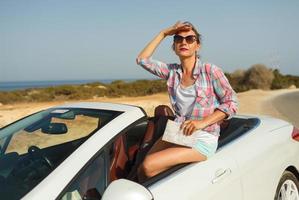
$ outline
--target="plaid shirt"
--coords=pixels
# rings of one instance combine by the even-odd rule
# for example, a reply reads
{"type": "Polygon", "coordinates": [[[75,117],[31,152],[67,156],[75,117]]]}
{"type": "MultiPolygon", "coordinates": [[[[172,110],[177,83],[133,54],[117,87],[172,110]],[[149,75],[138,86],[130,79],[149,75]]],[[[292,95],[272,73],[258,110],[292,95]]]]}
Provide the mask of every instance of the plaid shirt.
{"type": "MultiPolygon", "coordinates": [[[[193,77],[195,78],[196,90],[196,96],[195,103],[193,108],[192,113],[189,119],[195,119],[200,120],[207,116],[211,115],[216,108],[222,111],[227,114],[228,118],[230,118],[236,113],[238,104],[236,94],[230,85],[222,70],[216,66],[212,64],[208,63],[202,63],[198,58],[195,67],[193,71],[193,77]]],[[[150,72],[159,77],[167,80],[168,91],[171,103],[176,116],[176,121],[181,122],[187,119],[180,114],[176,106],[176,90],[180,83],[182,76],[182,70],[181,65],[175,63],[173,64],[166,64],[162,62],[150,58],[148,59],[137,59],[137,63],[150,72]]],[[[217,123],[210,125],[202,130],[213,133],[219,136],[220,128],[219,124],[217,123]]]]}

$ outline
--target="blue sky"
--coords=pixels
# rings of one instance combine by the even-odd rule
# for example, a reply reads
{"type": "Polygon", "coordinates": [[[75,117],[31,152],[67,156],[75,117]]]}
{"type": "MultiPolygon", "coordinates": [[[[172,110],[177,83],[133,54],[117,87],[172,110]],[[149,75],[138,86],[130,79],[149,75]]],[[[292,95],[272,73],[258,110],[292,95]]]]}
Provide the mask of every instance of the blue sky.
{"type": "MultiPolygon", "coordinates": [[[[284,74],[299,75],[299,23],[299,0],[266,0],[262,1],[254,0],[249,1],[233,0],[213,0],[209,1],[191,0],[187,1],[155,0],[148,1],[138,0],[123,1],[119,0],[104,1],[98,0],[67,0],[63,1],[57,0],[0,0],[0,82],[15,81],[96,79],[134,79],[153,78],[155,77],[135,64],[135,59],[140,50],[161,30],[172,25],[179,20],[192,22],[199,30],[203,36],[202,48],[200,53],[203,61],[211,62],[219,66],[226,72],[232,72],[237,69],[247,69],[253,64],[262,63],[272,68],[277,68],[284,74]]],[[[154,55],[155,58],[168,62],[174,62],[179,61],[171,49],[172,38],[166,38],[159,47],[154,55]]]]}

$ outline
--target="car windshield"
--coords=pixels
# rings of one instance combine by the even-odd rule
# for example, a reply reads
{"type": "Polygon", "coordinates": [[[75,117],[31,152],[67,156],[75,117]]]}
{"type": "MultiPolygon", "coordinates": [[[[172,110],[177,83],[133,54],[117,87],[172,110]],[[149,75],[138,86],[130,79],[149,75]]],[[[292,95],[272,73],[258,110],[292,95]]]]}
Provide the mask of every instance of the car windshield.
{"type": "Polygon", "coordinates": [[[39,183],[85,141],[94,133],[110,121],[120,114],[120,112],[114,111],[90,109],[72,108],[54,108],[42,111],[27,117],[7,126],[0,130],[0,187],[1,199],[19,199],[23,196],[39,183]]]}

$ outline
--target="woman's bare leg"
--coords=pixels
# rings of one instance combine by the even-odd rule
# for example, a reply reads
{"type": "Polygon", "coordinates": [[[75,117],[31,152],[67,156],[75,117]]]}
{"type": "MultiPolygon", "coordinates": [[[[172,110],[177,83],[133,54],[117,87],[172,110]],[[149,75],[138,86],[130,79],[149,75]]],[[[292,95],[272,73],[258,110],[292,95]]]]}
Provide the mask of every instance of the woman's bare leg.
{"type": "Polygon", "coordinates": [[[151,154],[165,149],[168,148],[176,146],[180,146],[178,145],[164,141],[163,142],[162,137],[160,137],[155,143],[152,147],[147,154],[148,155],[150,155],[151,154]]]}
{"type": "Polygon", "coordinates": [[[183,163],[197,162],[207,160],[206,156],[195,150],[191,148],[178,145],[166,142],[161,140],[161,137],[154,145],[145,158],[138,171],[139,176],[139,180],[142,181],[146,178],[148,178],[156,175],[163,171],[164,171],[175,165],[183,163]]]}

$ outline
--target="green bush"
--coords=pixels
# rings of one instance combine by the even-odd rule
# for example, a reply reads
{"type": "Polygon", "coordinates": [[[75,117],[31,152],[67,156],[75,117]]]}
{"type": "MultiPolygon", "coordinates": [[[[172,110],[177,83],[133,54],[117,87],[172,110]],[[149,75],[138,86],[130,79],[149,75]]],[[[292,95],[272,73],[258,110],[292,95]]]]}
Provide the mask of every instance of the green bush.
{"type": "Polygon", "coordinates": [[[271,88],[272,80],[273,82],[274,76],[272,70],[267,68],[265,65],[259,64],[255,64],[257,65],[254,65],[246,71],[245,76],[244,74],[243,84],[248,86],[250,90],[251,89],[266,89],[266,90],[271,88]]]}
{"type": "Polygon", "coordinates": [[[278,69],[273,70],[274,78],[272,82],[271,89],[277,89],[288,88],[290,86],[290,82],[289,78],[281,74],[278,69]]]}
{"type": "Polygon", "coordinates": [[[10,103],[25,102],[39,102],[55,100],[80,100],[106,96],[109,97],[132,96],[141,96],[153,94],[166,91],[166,82],[163,80],[139,80],[131,82],[126,82],[121,80],[117,80],[112,82],[111,84],[105,84],[98,82],[79,85],[65,85],[45,88],[33,89],[22,90],[18,91],[4,92],[0,92],[0,103],[6,104],[10,103]]]}
{"type": "Polygon", "coordinates": [[[249,90],[249,89],[248,85],[244,84],[243,84],[246,71],[244,70],[236,70],[236,71],[230,74],[229,73],[225,73],[226,77],[227,77],[233,89],[237,92],[241,92],[249,90]]]}
{"type": "MultiPolygon", "coordinates": [[[[166,80],[140,80],[129,82],[121,80],[116,80],[109,84],[105,84],[97,82],[79,85],[66,85],[44,88],[38,88],[7,92],[0,92],[0,103],[5,104],[23,102],[39,102],[55,100],[77,100],[90,99],[96,97],[104,97],[102,96],[113,97],[127,96],[131,97],[149,95],[167,91],[166,80]]],[[[247,70],[237,70],[232,73],[225,73],[225,74],[233,88],[237,92],[242,92],[251,89],[276,89],[287,88],[292,85],[299,87],[299,76],[283,75],[277,69],[272,71],[272,70],[263,65],[258,64],[253,66],[247,70]]]]}

